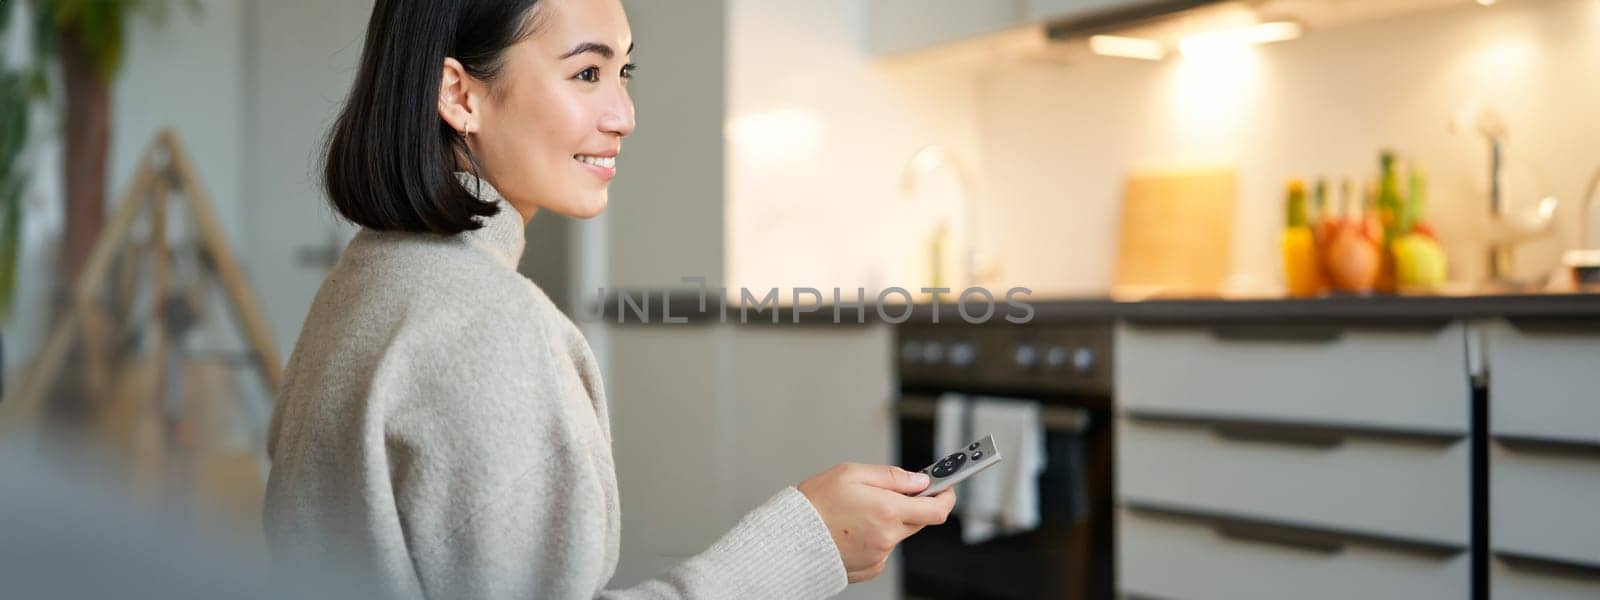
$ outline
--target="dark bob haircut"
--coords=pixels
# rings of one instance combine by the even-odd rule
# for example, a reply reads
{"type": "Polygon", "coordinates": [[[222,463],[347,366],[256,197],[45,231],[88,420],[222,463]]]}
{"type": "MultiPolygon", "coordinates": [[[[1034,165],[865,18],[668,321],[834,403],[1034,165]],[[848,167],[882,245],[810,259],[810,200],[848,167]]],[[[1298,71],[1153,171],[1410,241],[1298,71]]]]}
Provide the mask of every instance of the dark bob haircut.
{"type": "Polygon", "coordinates": [[[370,19],[356,81],[329,135],[324,157],[323,183],[331,203],[346,219],[365,227],[382,230],[454,234],[482,227],[477,218],[497,214],[497,205],[481,201],[456,178],[457,156],[466,155],[475,174],[477,169],[462,135],[447,124],[437,112],[443,60],[452,56],[476,79],[491,80],[501,71],[503,51],[535,30],[535,0],[377,0],[370,19]]]}

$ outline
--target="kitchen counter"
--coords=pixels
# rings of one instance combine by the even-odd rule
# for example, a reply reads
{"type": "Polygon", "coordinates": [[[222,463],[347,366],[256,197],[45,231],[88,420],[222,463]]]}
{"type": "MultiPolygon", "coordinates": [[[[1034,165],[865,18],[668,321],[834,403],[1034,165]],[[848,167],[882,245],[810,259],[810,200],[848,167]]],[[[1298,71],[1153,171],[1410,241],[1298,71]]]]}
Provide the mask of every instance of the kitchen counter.
{"type": "MultiPolygon", "coordinates": [[[[1119,303],[1117,318],[1131,322],[1186,324],[1232,322],[1270,323],[1274,322],[1385,323],[1417,323],[1479,318],[1505,318],[1513,321],[1548,322],[1600,321],[1600,294],[1530,294],[1526,295],[1333,297],[1309,299],[1167,299],[1119,303]]],[[[1047,303],[1040,307],[1040,318],[1047,318],[1047,303]]]]}
{"type": "MultiPolygon", "coordinates": [[[[1344,296],[1307,299],[1164,299],[1124,301],[1101,298],[1022,298],[1035,310],[1030,323],[1105,321],[1120,320],[1143,324],[1288,323],[1423,325],[1470,318],[1503,318],[1516,322],[1567,325],[1582,321],[1600,324],[1600,293],[1455,296],[1344,296]]],[[[612,323],[650,325],[709,324],[720,322],[747,325],[856,325],[868,323],[965,324],[954,302],[941,298],[936,316],[931,303],[876,305],[823,305],[797,314],[794,306],[756,310],[752,304],[741,321],[737,302],[723,308],[714,297],[707,298],[703,311],[697,290],[651,291],[648,307],[640,305],[641,292],[631,292],[634,302],[619,314],[616,295],[609,296],[601,317],[612,323]]],[[[1023,317],[1025,312],[998,299],[990,324],[1009,325],[1004,316],[1023,317]]],[[[981,315],[983,306],[971,305],[968,311],[981,315]]]]}

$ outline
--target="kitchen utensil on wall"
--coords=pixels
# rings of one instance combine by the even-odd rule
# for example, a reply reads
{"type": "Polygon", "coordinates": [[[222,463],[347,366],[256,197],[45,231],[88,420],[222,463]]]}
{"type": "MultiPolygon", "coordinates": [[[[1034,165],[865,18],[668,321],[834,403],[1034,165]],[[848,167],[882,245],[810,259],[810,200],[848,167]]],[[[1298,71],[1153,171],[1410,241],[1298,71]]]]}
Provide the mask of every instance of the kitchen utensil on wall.
{"type": "Polygon", "coordinates": [[[1118,244],[1118,255],[1113,294],[1119,297],[1142,297],[1156,294],[1212,296],[1219,294],[1230,270],[1237,186],[1236,170],[1231,167],[1210,167],[1133,172],[1126,177],[1118,244]]]}

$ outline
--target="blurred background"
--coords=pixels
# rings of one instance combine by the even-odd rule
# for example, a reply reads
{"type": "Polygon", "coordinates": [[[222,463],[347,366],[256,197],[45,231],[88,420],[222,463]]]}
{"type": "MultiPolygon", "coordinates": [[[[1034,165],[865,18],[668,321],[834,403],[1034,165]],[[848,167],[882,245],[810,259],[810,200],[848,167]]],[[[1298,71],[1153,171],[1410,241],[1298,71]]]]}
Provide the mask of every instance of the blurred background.
{"type": "MultiPolygon", "coordinates": [[[[579,323],[604,366],[624,508],[620,585],[639,581],[702,549],[769,494],[842,460],[923,467],[986,430],[996,432],[1010,466],[966,492],[956,520],[910,540],[882,578],[845,591],[852,598],[1600,597],[1600,406],[1592,399],[1600,381],[1600,217],[1591,213],[1600,166],[1600,0],[732,0],[689,2],[624,1],[635,37],[637,132],[625,142],[607,213],[585,222],[543,212],[531,222],[521,268],[579,323]],[[1031,322],[965,324],[952,304],[963,288],[1028,288],[1031,322]],[[737,298],[780,291],[767,325],[718,318],[716,297],[737,298]],[[796,310],[801,286],[851,308],[842,320],[796,310]],[[885,317],[879,290],[910,289],[908,318],[885,317]],[[718,289],[706,311],[688,277],[718,289]],[[638,313],[615,303],[619,295],[652,300],[638,313]]],[[[259,511],[268,466],[263,435],[282,370],[315,291],[355,230],[329,210],[316,182],[323,139],[352,80],[371,3],[363,0],[0,0],[0,318],[4,318],[0,449],[24,461],[13,491],[62,460],[107,503],[174,513],[188,535],[239,551],[243,565],[264,563],[259,511]]]]}

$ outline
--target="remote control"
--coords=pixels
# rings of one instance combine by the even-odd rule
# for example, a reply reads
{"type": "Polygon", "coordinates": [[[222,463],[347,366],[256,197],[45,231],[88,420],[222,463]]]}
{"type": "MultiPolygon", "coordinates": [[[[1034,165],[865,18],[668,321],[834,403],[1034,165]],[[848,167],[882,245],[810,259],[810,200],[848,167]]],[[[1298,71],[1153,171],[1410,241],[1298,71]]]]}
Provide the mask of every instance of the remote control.
{"type": "Polygon", "coordinates": [[[995,446],[992,435],[987,435],[977,441],[973,442],[962,449],[949,454],[920,472],[930,475],[931,483],[927,488],[914,496],[923,497],[936,494],[960,482],[989,467],[1002,461],[1002,457],[995,446]]]}

